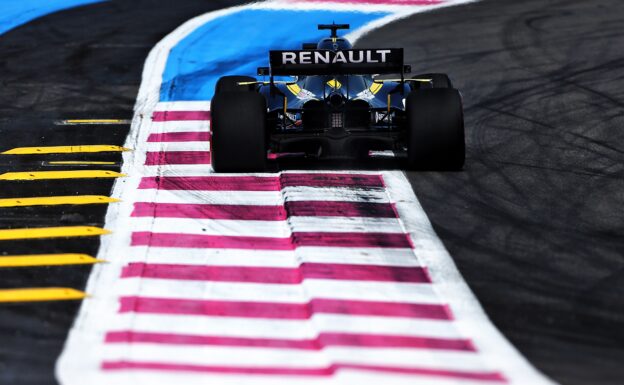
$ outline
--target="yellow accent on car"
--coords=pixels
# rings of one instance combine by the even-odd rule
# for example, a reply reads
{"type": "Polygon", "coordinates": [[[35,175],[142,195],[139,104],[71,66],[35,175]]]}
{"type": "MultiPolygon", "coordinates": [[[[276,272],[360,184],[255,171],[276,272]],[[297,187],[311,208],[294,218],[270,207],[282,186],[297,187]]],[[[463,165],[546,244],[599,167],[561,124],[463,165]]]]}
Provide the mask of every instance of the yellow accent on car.
{"type": "Polygon", "coordinates": [[[369,87],[369,90],[374,94],[375,94],[383,87],[383,83],[380,83],[376,81],[369,87]]]}
{"type": "Polygon", "coordinates": [[[338,80],[334,79],[327,81],[327,85],[335,89],[340,89],[342,85],[338,80]]]}
{"type": "Polygon", "coordinates": [[[287,86],[288,90],[295,95],[298,95],[301,91],[301,89],[298,84],[294,83],[290,84],[287,84],[287,86]]]}

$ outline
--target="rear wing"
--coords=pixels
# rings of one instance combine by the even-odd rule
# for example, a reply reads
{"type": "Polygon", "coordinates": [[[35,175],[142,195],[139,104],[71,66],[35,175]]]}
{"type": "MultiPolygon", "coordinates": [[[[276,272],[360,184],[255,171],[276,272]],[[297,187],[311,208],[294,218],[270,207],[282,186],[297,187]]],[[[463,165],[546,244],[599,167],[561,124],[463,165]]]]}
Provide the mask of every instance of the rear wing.
{"type": "Polygon", "coordinates": [[[270,69],[264,68],[258,68],[258,75],[286,76],[331,75],[385,74],[396,73],[404,73],[407,68],[403,63],[403,48],[394,48],[392,49],[355,49],[334,51],[326,50],[277,50],[269,52],[270,64],[270,69]]]}

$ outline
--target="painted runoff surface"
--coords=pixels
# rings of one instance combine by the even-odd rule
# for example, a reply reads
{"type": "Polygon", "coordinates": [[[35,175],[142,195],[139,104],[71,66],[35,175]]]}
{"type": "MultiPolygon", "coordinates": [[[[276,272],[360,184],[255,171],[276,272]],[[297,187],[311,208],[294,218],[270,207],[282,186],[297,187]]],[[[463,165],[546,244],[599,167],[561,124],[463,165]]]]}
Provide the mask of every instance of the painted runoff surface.
{"type": "Polygon", "coordinates": [[[104,237],[97,257],[109,263],[96,265],[89,280],[86,297],[56,369],[61,384],[253,384],[547,384],[551,382],[535,371],[493,327],[466,285],[434,231],[403,173],[395,171],[297,171],[251,174],[214,174],[210,167],[210,94],[217,76],[242,70],[241,57],[256,64],[271,43],[281,42],[288,48],[313,28],[321,14],[358,25],[351,38],[403,16],[464,1],[273,1],[212,12],[189,21],[160,42],[149,54],[126,147],[136,150],[124,153],[123,173],[129,177],[117,179],[112,196],[122,201],[109,207],[105,226],[114,232],[104,237]],[[250,47],[239,41],[229,49],[216,46],[233,34],[228,24],[240,17],[255,27],[244,29],[250,47]],[[283,22],[277,27],[266,19],[283,22]]]}
{"type": "Polygon", "coordinates": [[[107,0],[4,0],[0,2],[0,35],[10,30],[42,16],[62,10],[78,6],[101,2],[107,0]]]}

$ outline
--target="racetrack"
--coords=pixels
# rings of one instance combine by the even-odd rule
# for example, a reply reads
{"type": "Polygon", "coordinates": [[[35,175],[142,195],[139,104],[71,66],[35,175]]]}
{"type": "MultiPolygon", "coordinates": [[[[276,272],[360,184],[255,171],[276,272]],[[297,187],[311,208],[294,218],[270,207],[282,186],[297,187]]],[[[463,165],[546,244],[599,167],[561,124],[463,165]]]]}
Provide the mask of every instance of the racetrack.
{"type": "MultiPolygon", "coordinates": [[[[622,380],[622,306],[621,290],[622,217],[618,210],[622,202],[622,135],[617,128],[622,119],[621,71],[621,5],[613,2],[522,2],[487,1],[415,16],[375,31],[361,40],[360,45],[383,46],[390,40],[406,48],[407,60],[425,72],[440,69],[451,73],[466,102],[468,158],[465,172],[453,174],[424,173],[408,174],[416,193],[439,234],[493,321],[530,360],[563,384],[617,384],[622,380]]],[[[1,79],[12,91],[3,103],[2,131],[16,138],[26,125],[34,132],[14,143],[31,146],[33,137],[46,136],[50,121],[78,113],[128,119],[144,56],[158,38],[203,9],[181,8],[178,21],[170,19],[169,10],[153,8],[154,15],[167,19],[168,27],[160,24],[156,33],[144,26],[121,33],[114,28],[103,35],[113,37],[113,44],[123,44],[144,30],[146,36],[133,47],[116,47],[122,52],[132,52],[133,58],[106,54],[107,66],[90,55],[84,44],[62,44],[76,66],[65,69],[55,97],[45,94],[51,87],[24,81],[43,74],[50,79],[49,69],[60,68],[69,58],[42,68],[41,52],[29,62],[16,54],[15,44],[20,43],[27,57],[32,50],[32,38],[39,38],[48,19],[66,20],[68,12],[76,24],[67,26],[71,32],[94,22],[82,12],[95,12],[108,27],[113,19],[97,5],[51,16],[0,37],[13,63],[1,79]],[[90,87],[77,89],[66,84],[99,85],[111,79],[128,79],[114,90],[104,86],[94,98],[90,87]],[[26,108],[42,108],[31,121],[22,118],[26,108]],[[4,40],[19,32],[23,33],[21,40],[4,40]],[[39,98],[33,98],[33,87],[39,86],[39,98]],[[80,72],[91,82],[76,80],[80,72]],[[21,92],[24,102],[12,102],[21,92]],[[119,90],[127,97],[119,101],[119,90]],[[123,66],[133,63],[132,72],[123,66]]],[[[24,314],[36,324],[16,335],[12,331],[18,318],[1,316],[6,332],[16,341],[10,345],[11,360],[3,360],[10,368],[1,380],[10,383],[51,381],[50,369],[76,308],[63,305],[21,305],[10,308],[12,313],[24,314]],[[42,373],[27,379],[18,371],[27,356],[41,362],[42,373]],[[45,350],[24,349],[24,333],[51,347],[45,350]],[[53,309],[57,321],[52,322],[46,310],[53,309]],[[17,372],[23,381],[15,381],[17,372]]],[[[34,285],[44,278],[56,284],[80,288],[86,277],[84,268],[44,268],[1,272],[7,286],[34,285]]],[[[40,225],[56,222],[66,212],[16,211],[8,227],[21,217],[26,226],[36,212],[40,225]]],[[[110,144],[122,144],[124,126],[113,137],[92,131],[80,141],[105,139],[110,144]]],[[[34,252],[34,244],[1,244],[5,253],[34,252]]],[[[102,223],[104,212],[90,209],[83,214],[90,224],[102,223]]],[[[32,168],[36,163],[9,163],[5,169],[32,168]]],[[[102,38],[94,27],[86,40],[99,42],[102,38]]],[[[87,241],[75,250],[92,250],[97,244],[87,241]]],[[[23,196],[12,184],[6,191],[23,196]]],[[[104,195],[111,182],[98,187],[104,195]]],[[[49,242],[36,251],[49,250],[49,242]]],[[[127,13],[128,21],[138,18],[127,13]]],[[[26,192],[33,189],[21,183],[26,192]]]]}
{"type": "Polygon", "coordinates": [[[624,218],[621,211],[624,201],[624,133],[620,128],[624,120],[624,93],[621,86],[624,75],[624,57],[620,48],[624,44],[623,3],[615,1],[526,1],[519,3],[504,1],[486,1],[455,8],[442,9],[424,17],[415,16],[372,33],[361,42],[372,47],[389,40],[411,48],[406,59],[425,72],[441,69],[449,73],[464,96],[467,131],[467,160],[464,172],[455,174],[408,173],[413,187],[443,241],[493,321],[533,363],[563,384],[617,384],[623,381],[624,340],[623,326],[624,218]]]}

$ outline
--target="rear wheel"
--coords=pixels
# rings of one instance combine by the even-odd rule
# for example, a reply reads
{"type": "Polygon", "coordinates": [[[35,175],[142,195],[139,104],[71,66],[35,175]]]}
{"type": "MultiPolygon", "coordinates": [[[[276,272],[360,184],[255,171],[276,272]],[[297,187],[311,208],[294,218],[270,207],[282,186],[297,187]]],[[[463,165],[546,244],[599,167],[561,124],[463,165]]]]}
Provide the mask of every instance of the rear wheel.
{"type": "Polygon", "coordinates": [[[245,76],[233,75],[231,76],[224,76],[219,79],[216,84],[215,89],[215,95],[222,92],[245,91],[254,91],[254,85],[240,85],[237,83],[246,82],[255,82],[256,78],[245,76]]]}
{"type": "Polygon", "coordinates": [[[459,92],[454,89],[424,89],[411,92],[406,100],[407,129],[408,133],[408,168],[418,170],[432,170],[449,171],[462,170],[465,158],[464,128],[462,104],[459,92]]]}
{"type": "Polygon", "coordinates": [[[215,172],[263,172],[266,167],[267,139],[266,132],[267,121],[266,116],[266,102],[264,97],[258,93],[246,92],[223,92],[215,95],[211,103],[211,125],[212,135],[211,146],[212,166],[215,172]]]}
{"type": "Polygon", "coordinates": [[[431,82],[410,82],[411,86],[413,90],[417,89],[434,88],[453,88],[452,83],[450,79],[447,74],[441,73],[427,73],[425,74],[420,74],[416,76],[412,77],[412,79],[431,79],[431,82]]]}

